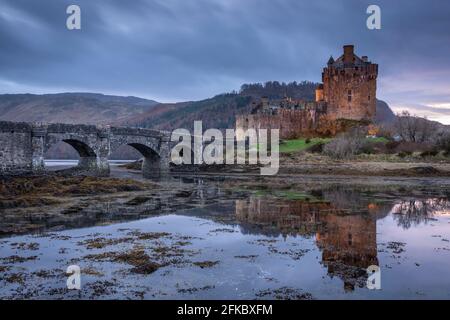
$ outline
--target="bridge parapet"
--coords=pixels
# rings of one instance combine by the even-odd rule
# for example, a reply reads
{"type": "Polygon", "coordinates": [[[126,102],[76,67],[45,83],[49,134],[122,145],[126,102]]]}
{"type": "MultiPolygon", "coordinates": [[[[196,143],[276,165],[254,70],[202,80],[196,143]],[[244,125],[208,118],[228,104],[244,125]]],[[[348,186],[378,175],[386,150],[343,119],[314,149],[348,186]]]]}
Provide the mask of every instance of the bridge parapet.
{"type": "Polygon", "coordinates": [[[10,132],[12,131],[26,133],[31,131],[31,126],[29,123],[23,122],[14,122],[4,121],[0,121],[0,132],[10,132]]]}
{"type": "Polygon", "coordinates": [[[164,136],[164,132],[158,130],[143,128],[121,127],[111,127],[110,130],[111,130],[111,134],[116,135],[138,136],[151,137],[160,138],[164,136]]]}
{"type": "Polygon", "coordinates": [[[94,125],[78,124],[71,124],[55,123],[51,123],[47,125],[47,132],[50,133],[64,133],[62,134],[70,133],[91,134],[95,134],[99,131],[98,127],[94,125]]]}

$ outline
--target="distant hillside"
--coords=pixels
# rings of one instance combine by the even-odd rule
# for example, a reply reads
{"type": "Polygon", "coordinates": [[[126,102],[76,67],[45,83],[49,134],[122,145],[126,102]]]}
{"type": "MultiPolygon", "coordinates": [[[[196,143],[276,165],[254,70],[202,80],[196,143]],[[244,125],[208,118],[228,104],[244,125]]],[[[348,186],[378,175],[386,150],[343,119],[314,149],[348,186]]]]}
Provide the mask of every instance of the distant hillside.
{"type": "Polygon", "coordinates": [[[240,94],[243,96],[250,96],[260,98],[264,96],[270,99],[280,99],[284,97],[290,97],[294,99],[315,100],[315,90],[318,84],[313,82],[305,81],[298,83],[294,81],[294,82],[287,83],[275,81],[270,81],[263,84],[259,83],[245,84],[241,86],[240,94]]]}
{"type": "Polygon", "coordinates": [[[25,121],[30,122],[35,121],[52,122],[95,124],[100,123],[108,123],[129,117],[149,110],[158,103],[155,101],[134,97],[127,97],[106,95],[94,93],[61,93],[59,94],[46,94],[42,95],[28,94],[4,94],[0,95],[0,119],[10,121],[25,121]]]}
{"type": "Polygon", "coordinates": [[[249,110],[249,105],[252,98],[248,96],[242,96],[238,94],[222,94],[209,99],[192,102],[186,102],[174,104],[161,104],[146,113],[132,117],[120,122],[121,125],[135,126],[139,127],[150,128],[164,129],[168,130],[176,128],[181,128],[192,129],[194,121],[198,120],[202,120],[204,128],[233,128],[236,114],[244,113],[249,110]]]}
{"type": "Polygon", "coordinates": [[[263,96],[267,96],[271,99],[279,99],[288,96],[298,99],[313,100],[317,84],[312,82],[304,82],[280,83],[275,81],[263,83],[243,84],[239,93],[231,93],[218,95],[212,98],[199,101],[186,102],[174,104],[161,104],[141,115],[137,115],[118,122],[123,125],[164,129],[184,128],[191,129],[195,120],[203,120],[203,128],[217,128],[221,129],[234,127],[236,115],[245,113],[250,111],[250,104],[253,99],[258,99],[263,96]]]}

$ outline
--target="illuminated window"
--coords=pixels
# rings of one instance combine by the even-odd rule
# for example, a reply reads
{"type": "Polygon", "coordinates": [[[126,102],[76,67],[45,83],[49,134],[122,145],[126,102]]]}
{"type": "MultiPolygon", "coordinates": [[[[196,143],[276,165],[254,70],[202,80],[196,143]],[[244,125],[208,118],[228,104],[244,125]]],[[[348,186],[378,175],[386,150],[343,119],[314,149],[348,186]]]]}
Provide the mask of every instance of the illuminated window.
{"type": "Polygon", "coordinates": [[[352,91],[350,90],[348,90],[348,102],[351,102],[352,100],[352,91]]]}

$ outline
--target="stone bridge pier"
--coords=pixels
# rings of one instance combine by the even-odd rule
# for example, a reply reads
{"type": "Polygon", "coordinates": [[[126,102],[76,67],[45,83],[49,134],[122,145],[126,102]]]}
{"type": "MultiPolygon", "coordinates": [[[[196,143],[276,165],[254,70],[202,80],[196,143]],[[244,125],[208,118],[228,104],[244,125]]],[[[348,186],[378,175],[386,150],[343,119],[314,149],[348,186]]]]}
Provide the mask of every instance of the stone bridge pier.
{"type": "Polygon", "coordinates": [[[0,174],[13,174],[27,172],[39,173],[45,171],[45,155],[52,145],[62,141],[72,146],[79,153],[79,160],[76,170],[100,176],[107,176],[110,172],[108,160],[111,154],[122,145],[128,145],[139,151],[143,157],[142,173],[146,177],[152,177],[161,175],[169,171],[170,155],[170,133],[162,131],[147,129],[88,125],[21,123],[4,122],[0,121],[0,159],[1,163],[0,174]]]}

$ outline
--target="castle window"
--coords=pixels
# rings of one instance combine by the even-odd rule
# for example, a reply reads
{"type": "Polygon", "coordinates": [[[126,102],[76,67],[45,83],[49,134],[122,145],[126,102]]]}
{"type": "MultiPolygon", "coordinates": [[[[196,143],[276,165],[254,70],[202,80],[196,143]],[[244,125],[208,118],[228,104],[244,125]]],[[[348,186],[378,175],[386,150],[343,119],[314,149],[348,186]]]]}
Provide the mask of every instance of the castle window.
{"type": "Polygon", "coordinates": [[[348,102],[351,102],[352,100],[352,91],[350,90],[349,89],[347,95],[348,93],[348,102]]]}
{"type": "Polygon", "coordinates": [[[368,97],[368,101],[370,101],[371,100],[371,96],[369,95],[368,97]]]}

